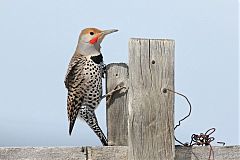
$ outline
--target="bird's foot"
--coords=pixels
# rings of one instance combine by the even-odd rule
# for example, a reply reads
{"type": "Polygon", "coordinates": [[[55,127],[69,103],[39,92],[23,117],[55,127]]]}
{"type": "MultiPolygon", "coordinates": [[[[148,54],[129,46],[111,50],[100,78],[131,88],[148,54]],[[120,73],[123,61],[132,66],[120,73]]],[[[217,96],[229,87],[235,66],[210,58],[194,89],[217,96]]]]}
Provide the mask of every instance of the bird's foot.
{"type": "Polygon", "coordinates": [[[100,98],[102,99],[107,98],[107,103],[106,101],[107,105],[109,105],[113,95],[115,92],[120,92],[121,90],[121,93],[125,93],[128,89],[129,88],[125,86],[124,83],[125,82],[121,82],[117,85],[116,86],[113,90],[112,90],[100,98]]]}

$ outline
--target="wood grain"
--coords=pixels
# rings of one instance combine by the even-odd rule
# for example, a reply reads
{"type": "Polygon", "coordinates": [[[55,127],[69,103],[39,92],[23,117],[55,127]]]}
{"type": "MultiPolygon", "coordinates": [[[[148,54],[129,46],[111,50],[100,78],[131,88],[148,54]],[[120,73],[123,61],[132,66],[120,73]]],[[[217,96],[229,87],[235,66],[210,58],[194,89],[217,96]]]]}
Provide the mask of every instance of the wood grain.
{"type": "Polygon", "coordinates": [[[86,156],[85,147],[60,147],[17,147],[13,148],[0,148],[0,160],[46,160],[86,160],[86,156]]]}
{"type": "MultiPolygon", "coordinates": [[[[209,156],[210,148],[210,146],[199,146],[189,147],[177,146],[176,149],[176,155],[175,160],[208,160],[209,156]]],[[[240,146],[234,146],[216,147],[217,146],[213,147],[214,156],[214,160],[240,160],[240,146]]],[[[211,155],[211,160],[213,159],[211,155]]]]}
{"type": "MultiPolygon", "coordinates": [[[[112,146],[110,147],[10,147],[0,147],[0,160],[128,160],[128,146],[112,146]]],[[[207,160],[209,153],[209,147],[207,146],[193,147],[189,147],[177,146],[175,156],[176,154],[175,160],[207,160]]],[[[214,146],[213,149],[215,157],[215,160],[240,160],[240,146],[232,146],[218,147],[214,146]]]]}
{"type": "Polygon", "coordinates": [[[174,140],[173,136],[174,134],[173,127],[173,112],[174,98],[173,94],[167,93],[163,93],[160,91],[164,88],[174,89],[174,40],[161,40],[139,39],[130,39],[129,44],[129,97],[128,105],[129,109],[129,130],[128,134],[129,148],[129,159],[133,160],[160,159],[174,160],[174,140]]]}
{"type": "MultiPolygon", "coordinates": [[[[127,96],[127,90],[125,93],[123,89],[118,92],[114,93],[109,102],[109,104],[107,104],[107,116],[108,140],[110,145],[119,146],[127,146],[128,144],[128,125],[127,127],[128,121],[128,117],[127,96]]],[[[106,83],[106,89],[107,93],[113,90],[117,85],[121,83],[122,86],[128,86],[128,68],[127,64],[121,63],[114,63],[107,66],[106,83]]]]}

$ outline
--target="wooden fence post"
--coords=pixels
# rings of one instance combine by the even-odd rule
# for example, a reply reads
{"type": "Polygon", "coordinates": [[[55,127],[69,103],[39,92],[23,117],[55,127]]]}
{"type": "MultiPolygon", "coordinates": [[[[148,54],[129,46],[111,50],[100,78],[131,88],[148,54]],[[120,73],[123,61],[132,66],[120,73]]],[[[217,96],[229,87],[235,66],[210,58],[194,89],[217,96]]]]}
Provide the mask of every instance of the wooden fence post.
{"type": "MultiPolygon", "coordinates": [[[[119,146],[127,146],[128,144],[128,117],[127,96],[127,91],[121,90],[120,91],[115,94],[116,93],[114,93],[109,102],[109,104],[107,104],[107,131],[109,143],[110,145],[119,146]]],[[[114,64],[110,64],[107,66],[106,83],[106,91],[107,93],[111,91],[118,85],[122,83],[121,85],[127,87],[128,79],[128,68],[127,64],[121,63],[112,63],[114,64]]],[[[108,97],[107,100],[109,100],[108,97]]]]}
{"type": "Polygon", "coordinates": [[[173,116],[174,102],[174,94],[163,93],[161,89],[165,88],[174,89],[174,40],[130,39],[129,44],[129,85],[128,98],[129,118],[128,125],[129,129],[128,134],[128,160],[173,160],[175,152],[174,139],[174,132],[173,128],[174,122],[173,116]]]}

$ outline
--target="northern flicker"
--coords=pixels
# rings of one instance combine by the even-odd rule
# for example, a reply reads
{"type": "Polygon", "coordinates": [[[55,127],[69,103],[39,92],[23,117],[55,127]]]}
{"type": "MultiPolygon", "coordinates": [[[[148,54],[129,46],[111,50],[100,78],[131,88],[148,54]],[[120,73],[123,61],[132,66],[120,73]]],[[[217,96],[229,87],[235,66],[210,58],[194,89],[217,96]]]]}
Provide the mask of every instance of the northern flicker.
{"type": "Polygon", "coordinates": [[[103,56],[100,51],[101,47],[100,45],[102,41],[106,35],[117,31],[119,31],[115,29],[109,30],[101,30],[94,28],[87,28],[82,30],[80,34],[76,50],[69,64],[64,83],[68,91],[67,104],[67,108],[69,124],[69,134],[71,135],[77,116],[85,121],[91,128],[99,138],[104,146],[108,145],[107,139],[98,124],[98,122],[95,114],[95,110],[99,104],[102,98],[102,78],[104,70],[103,56]]]}

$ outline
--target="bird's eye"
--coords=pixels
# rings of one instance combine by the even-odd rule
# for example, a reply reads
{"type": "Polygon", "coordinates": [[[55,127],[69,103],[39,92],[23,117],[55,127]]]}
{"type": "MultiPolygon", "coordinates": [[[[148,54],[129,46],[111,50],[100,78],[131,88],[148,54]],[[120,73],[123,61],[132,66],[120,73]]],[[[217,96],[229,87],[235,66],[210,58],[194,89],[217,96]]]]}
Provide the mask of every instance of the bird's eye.
{"type": "Polygon", "coordinates": [[[94,35],[94,32],[90,32],[90,35],[94,35]]]}

